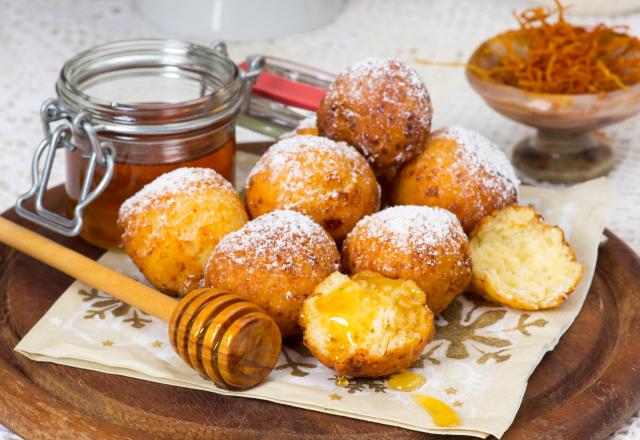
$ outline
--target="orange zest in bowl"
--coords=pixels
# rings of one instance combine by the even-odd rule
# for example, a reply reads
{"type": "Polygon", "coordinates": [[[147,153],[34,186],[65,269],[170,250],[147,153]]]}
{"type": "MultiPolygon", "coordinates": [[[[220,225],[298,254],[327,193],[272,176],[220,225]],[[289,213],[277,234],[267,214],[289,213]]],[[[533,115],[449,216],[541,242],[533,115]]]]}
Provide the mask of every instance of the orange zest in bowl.
{"type": "Polygon", "coordinates": [[[506,31],[487,41],[472,58],[469,64],[455,63],[435,63],[424,60],[417,61],[427,64],[461,65],[488,81],[515,87],[528,92],[554,94],[604,94],[618,90],[624,90],[640,81],[640,39],[627,33],[627,26],[610,26],[600,23],[592,27],[574,25],[565,19],[565,8],[559,0],[555,0],[557,7],[555,11],[542,7],[534,7],[513,14],[519,24],[519,29],[506,31]]]}

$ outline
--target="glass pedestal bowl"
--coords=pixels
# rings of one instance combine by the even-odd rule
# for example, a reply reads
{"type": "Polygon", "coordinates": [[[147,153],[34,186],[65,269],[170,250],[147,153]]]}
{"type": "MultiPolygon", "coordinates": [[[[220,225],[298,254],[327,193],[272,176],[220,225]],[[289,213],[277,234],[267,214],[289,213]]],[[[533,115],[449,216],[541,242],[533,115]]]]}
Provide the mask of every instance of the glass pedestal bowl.
{"type": "MultiPolygon", "coordinates": [[[[473,89],[496,111],[509,118],[537,129],[537,133],[517,143],[513,150],[512,163],[523,173],[537,180],[560,183],[583,181],[604,175],[614,166],[615,160],[613,149],[608,138],[596,130],[628,118],[640,111],[640,84],[635,84],[626,89],[603,94],[591,94],[571,95],[535,93],[490,81],[467,67],[466,76],[473,89]]],[[[498,64],[496,55],[501,49],[493,38],[484,43],[473,53],[468,63],[486,70],[498,64]]]]}

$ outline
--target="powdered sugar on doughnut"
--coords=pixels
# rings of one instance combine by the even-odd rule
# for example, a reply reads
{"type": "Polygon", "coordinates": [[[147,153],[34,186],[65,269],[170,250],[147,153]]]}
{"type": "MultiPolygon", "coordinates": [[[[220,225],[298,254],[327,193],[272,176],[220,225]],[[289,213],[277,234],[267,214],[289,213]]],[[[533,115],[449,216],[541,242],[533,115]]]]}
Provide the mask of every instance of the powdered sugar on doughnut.
{"type": "MultiPolygon", "coordinates": [[[[350,90],[349,95],[350,99],[363,99],[369,95],[368,90],[378,90],[384,88],[384,83],[389,83],[395,88],[403,87],[407,95],[419,100],[428,100],[429,96],[428,92],[422,80],[416,70],[410,66],[396,59],[366,58],[352,65],[346,70],[344,74],[352,79],[348,82],[350,85],[350,90]]],[[[395,100],[385,92],[384,97],[387,101],[395,100]]]]}
{"type": "Polygon", "coordinates": [[[359,241],[369,244],[373,253],[378,243],[389,245],[405,254],[416,253],[422,257],[436,256],[442,253],[452,252],[459,247],[460,243],[467,239],[456,216],[448,210],[432,207],[406,205],[391,207],[366,217],[361,220],[347,237],[347,242],[356,234],[359,241]]]}
{"type": "Polygon", "coordinates": [[[418,140],[424,133],[428,133],[431,125],[432,111],[428,90],[417,72],[410,66],[396,59],[367,58],[351,66],[339,75],[329,88],[323,101],[338,103],[335,109],[327,109],[328,114],[333,111],[334,115],[322,119],[325,125],[321,131],[330,134],[336,132],[339,123],[346,119],[347,125],[356,124],[361,118],[366,118],[373,130],[365,132],[354,133],[356,146],[361,149],[369,161],[375,163],[378,157],[385,154],[379,144],[386,141],[379,133],[377,138],[371,138],[372,132],[385,133],[391,130],[408,130],[405,135],[414,143],[406,143],[391,161],[396,164],[400,164],[413,157],[420,146],[418,140]],[[395,119],[389,119],[385,114],[397,115],[395,119]]]}
{"type": "Polygon", "coordinates": [[[192,194],[194,198],[197,197],[197,189],[204,187],[216,187],[230,191],[235,192],[231,184],[213,169],[184,167],[164,174],[160,176],[145,186],[121,205],[119,212],[119,218],[124,219],[160,202],[167,206],[173,203],[173,196],[188,192],[192,194]]]}
{"type": "Polygon", "coordinates": [[[284,139],[292,137],[300,134],[300,131],[311,130],[317,129],[317,117],[314,113],[313,115],[305,118],[300,121],[296,128],[292,130],[281,135],[278,139],[284,139]]]}
{"type": "Polygon", "coordinates": [[[296,135],[279,141],[271,147],[260,159],[252,170],[245,184],[248,188],[257,174],[270,173],[270,178],[274,181],[286,181],[288,185],[288,193],[282,195],[288,197],[292,194],[297,194],[296,200],[282,206],[287,209],[295,208],[298,201],[312,198],[329,200],[339,196],[341,192],[350,190],[369,169],[369,165],[356,149],[343,142],[335,142],[327,138],[308,135],[296,135]],[[309,179],[320,174],[323,175],[325,182],[336,182],[338,189],[325,193],[327,186],[309,185],[309,179]]]}
{"type": "MultiPolygon", "coordinates": [[[[510,162],[504,153],[493,143],[476,131],[459,126],[453,126],[438,131],[432,136],[435,138],[441,138],[453,140],[458,144],[460,148],[458,157],[460,162],[469,170],[470,174],[476,174],[481,170],[495,177],[501,177],[507,181],[509,185],[500,185],[507,190],[511,190],[518,187],[520,183],[516,175],[510,162]]],[[[494,179],[486,179],[483,183],[487,188],[496,188],[496,183],[494,179]]]]}
{"type": "Polygon", "coordinates": [[[300,121],[296,128],[298,130],[305,130],[312,129],[317,127],[317,118],[315,114],[313,115],[308,117],[300,121]]]}
{"type": "Polygon", "coordinates": [[[312,267],[324,266],[328,263],[332,265],[334,270],[338,270],[337,252],[335,244],[322,227],[307,216],[294,211],[286,210],[276,210],[258,217],[246,224],[240,229],[224,237],[218,244],[209,263],[215,264],[214,255],[223,255],[227,258],[232,260],[234,264],[249,273],[256,271],[273,271],[280,272],[287,271],[295,275],[304,263],[312,267]],[[335,261],[320,261],[332,255],[337,256],[335,261]]]}

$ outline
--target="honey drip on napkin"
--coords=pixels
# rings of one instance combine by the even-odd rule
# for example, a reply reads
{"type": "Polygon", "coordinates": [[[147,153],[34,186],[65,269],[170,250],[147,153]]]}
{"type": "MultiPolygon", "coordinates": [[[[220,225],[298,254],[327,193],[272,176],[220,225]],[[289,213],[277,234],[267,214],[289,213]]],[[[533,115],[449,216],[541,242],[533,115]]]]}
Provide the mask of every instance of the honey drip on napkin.
{"type": "Polygon", "coordinates": [[[427,411],[431,416],[434,424],[441,427],[452,427],[461,425],[461,421],[458,415],[449,405],[435,398],[429,396],[418,394],[413,394],[412,396],[415,402],[427,411]]]}
{"type": "Polygon", "coordinates": [[[416,390],[423,386],[426,382],[426,379],[422,376],[418,374],[407,371],[404,371],[391,375],[388,380],[388,387],[394,390],[399,391],[407,392],[416,390]]]}

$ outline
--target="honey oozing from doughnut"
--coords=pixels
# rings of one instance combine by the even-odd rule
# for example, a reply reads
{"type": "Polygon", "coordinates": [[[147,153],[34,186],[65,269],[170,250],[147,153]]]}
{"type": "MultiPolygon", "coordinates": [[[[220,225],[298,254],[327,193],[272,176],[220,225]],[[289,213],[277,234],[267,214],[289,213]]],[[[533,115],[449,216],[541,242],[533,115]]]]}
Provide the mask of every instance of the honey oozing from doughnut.
{"type": "Polygon", "coordinates": [[[315,287],[313,295],[305,300],[300,319],[304,332],[304,343],[316,358],[339,375],[354,377],[371,377],[386,376],[411,366],[432,338],[435,332],[433,315],[425,303],[426,295],[413,281],[395,280],[370,271],[363,271],[351,277],[336,272],[315,287]]]}

